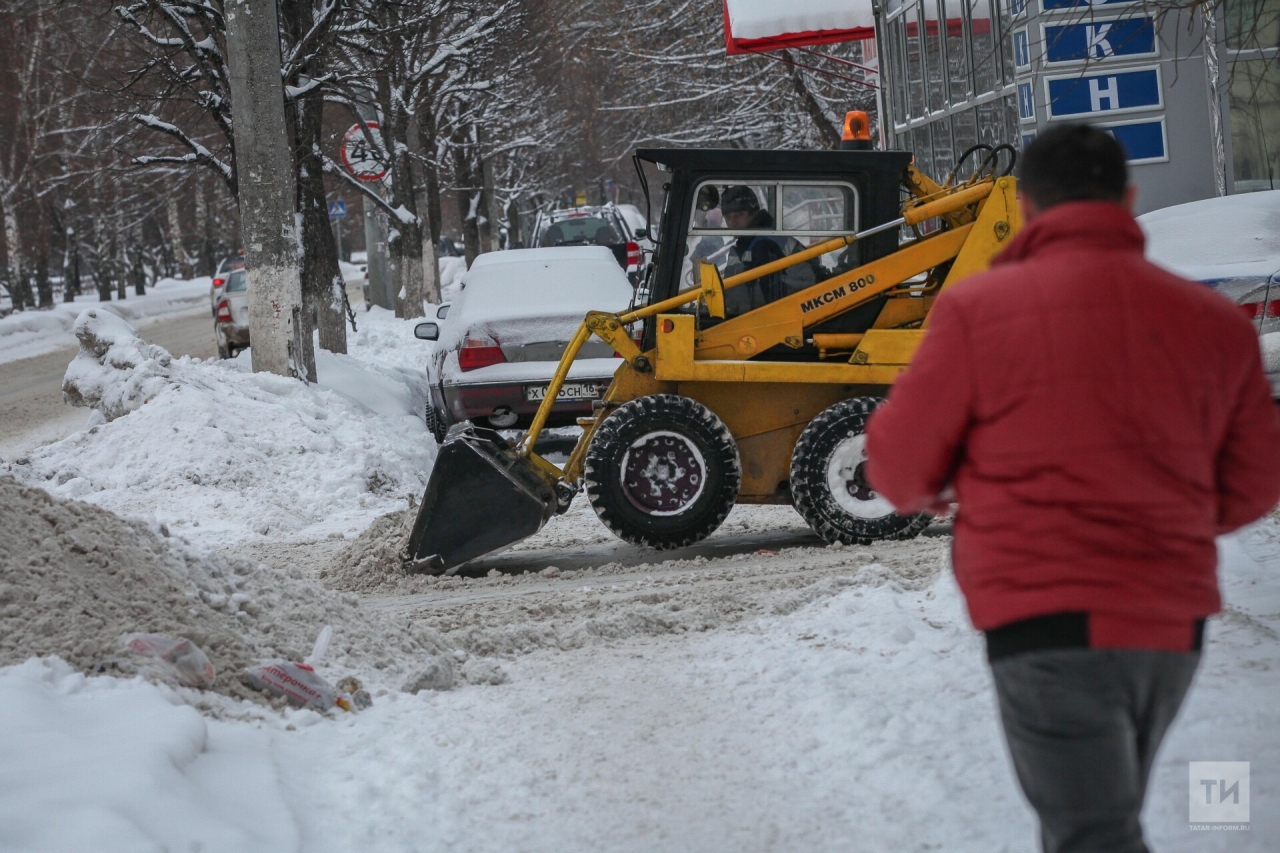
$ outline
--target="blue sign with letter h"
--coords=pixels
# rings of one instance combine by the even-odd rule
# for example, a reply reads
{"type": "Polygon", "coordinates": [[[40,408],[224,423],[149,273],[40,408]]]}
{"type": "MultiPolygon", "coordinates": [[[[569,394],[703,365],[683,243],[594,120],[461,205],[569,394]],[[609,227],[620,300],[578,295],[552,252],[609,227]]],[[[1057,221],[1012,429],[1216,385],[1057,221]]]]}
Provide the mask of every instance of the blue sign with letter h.
{"type": "Polygon", "coordinates": [[[1158,71],[1154,68],[1093,74],[1072,77],[1047,79],[1050,118],[1057,118],[1158,107],[1163,104],[1158,71]]]}

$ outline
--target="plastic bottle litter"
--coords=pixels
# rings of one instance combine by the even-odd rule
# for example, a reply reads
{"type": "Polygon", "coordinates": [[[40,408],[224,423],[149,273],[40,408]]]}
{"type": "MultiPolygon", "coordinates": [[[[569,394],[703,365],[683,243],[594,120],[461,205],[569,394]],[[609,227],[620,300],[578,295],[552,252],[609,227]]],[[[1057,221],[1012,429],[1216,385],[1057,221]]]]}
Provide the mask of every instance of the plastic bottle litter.
{"type": "Polygon", "coordinates": [[[212,689],[216,677],[214,667],[204,652],[189,639],[163,634],[135,633],[121,636],[121,645],[128,650],[147,658],[152,669],[160,675],[183,686],[204,689],[212,689]]]}

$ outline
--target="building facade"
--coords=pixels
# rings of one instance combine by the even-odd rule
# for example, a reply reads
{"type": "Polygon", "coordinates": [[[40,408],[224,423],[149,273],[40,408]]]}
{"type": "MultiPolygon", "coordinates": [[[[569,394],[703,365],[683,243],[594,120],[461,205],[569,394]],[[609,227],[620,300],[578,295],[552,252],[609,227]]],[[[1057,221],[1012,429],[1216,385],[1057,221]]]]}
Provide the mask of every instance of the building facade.
{"type": "Polygon", "coordinates": [[[1127,150],[1140,212],[1228,193],[1280,187],[1280,0],[1228,0],[1210,17],[1198,9],[1161,12],[1140,0],[879,0],[876,10],[882,89],[882,132],[887,146],[913,151],[921,168],[939,180],[947,176],[965,150],[978,143],[1024,146],[1041,130],[1063,121],[1085,121],[1108,129],[1127,150]]]}

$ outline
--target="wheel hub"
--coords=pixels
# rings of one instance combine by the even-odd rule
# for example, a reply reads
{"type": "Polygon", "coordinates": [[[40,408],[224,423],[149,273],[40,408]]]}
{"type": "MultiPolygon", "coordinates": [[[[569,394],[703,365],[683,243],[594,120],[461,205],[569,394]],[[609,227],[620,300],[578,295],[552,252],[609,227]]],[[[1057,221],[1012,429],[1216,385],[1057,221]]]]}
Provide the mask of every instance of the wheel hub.
{"type": "Polygon", "coordinates": [[[866,519],[878,519],[892,514],[894,510],[891,504],[877,493],[867,481],[865,476],[866,452],[866,435],[858,434],[847,438],[835,447],[828,463],[827,474],[828,487],[832,496],[841,509],[857,518],[866,519]]]}
{"type": "Polygon", "coordinates": [[[643,436],[632,444],[624,455],[621,466],[622,490],[628,501],[638,510],[648,515],[660,516],[675,515],[688,509],[701,495],[705,485],[705,462],[700,452],[690,439],[678,433],[667,431],[657,431],[643,436]]]}

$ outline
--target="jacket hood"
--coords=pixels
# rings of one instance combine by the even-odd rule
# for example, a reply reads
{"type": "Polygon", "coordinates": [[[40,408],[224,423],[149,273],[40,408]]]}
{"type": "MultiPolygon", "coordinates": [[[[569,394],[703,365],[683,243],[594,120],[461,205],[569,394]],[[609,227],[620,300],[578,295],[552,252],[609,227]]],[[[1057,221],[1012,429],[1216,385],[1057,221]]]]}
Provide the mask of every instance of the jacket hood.
{"type": "Polygon", "coordinates": [[[992,261],[992,266],[1022,261],[1049,251],[1094,250],[1130,251],[1143,254],[1145,237],[1140,227],[1129,211],[1117,204],[1095,201],[1062,203],[1041,214],[1023,228],[1017,237],[992,261]]]}

